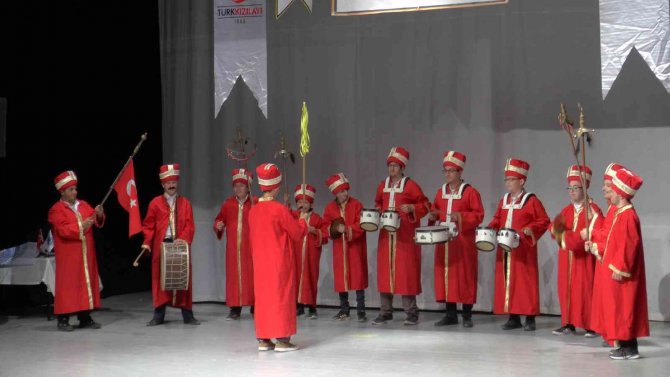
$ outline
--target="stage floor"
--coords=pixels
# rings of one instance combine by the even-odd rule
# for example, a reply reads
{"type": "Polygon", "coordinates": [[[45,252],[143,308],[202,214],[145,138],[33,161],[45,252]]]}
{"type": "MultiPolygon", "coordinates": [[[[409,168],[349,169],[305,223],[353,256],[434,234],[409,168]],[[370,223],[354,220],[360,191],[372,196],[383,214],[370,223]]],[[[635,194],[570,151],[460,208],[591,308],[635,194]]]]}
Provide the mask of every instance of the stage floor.
{"type": "MultiPolygon", "coordinates": [[[[183,325],[179,310],[168,308],[166,325],[150,328],[144,325],[152,316],[150,293],[141,293],[111,297],[102,301],[104,309],[92,315],[104,327],[99,330],[76,330],[70,334],[57,331],[56,322],[37,317],[23,318],[9,317],[8,322],[0,326],[0,376],[114,376],[328,376],[332,375],[371,376],[534,376],[663,376],[670,370],[670,323],[651,322],[652,336],[640,341],[641,360],[615,361],[608,358],[608,349],[601,347],[601,338],[587,339],[582,335],[554,336],[550,331],[559,326],[559,317],[537,317],[537,332],[503,331],[499,327],[507,319],[503,316],[474,315],[475,328],[465,329],[461,325],[437,328],[433,324],[442,315],[438,313],[421,313],[419,326],[403,326],[404,313],[397,311],[394,323],[379,327],[353,320],[337,322],[330,319],[337,311],[333,309],[319,309],[319,319],[298,318],[298,333],[293,339],[302,349],[293,353],[257,352],[252,318],[245,307],[241,321],[225,321],[228,309],[220,304],[195,304],[194,311],[202,326],[183,325]]],[[[379,313],[376,309],[368,312],[369,321],[379,313]]]]}

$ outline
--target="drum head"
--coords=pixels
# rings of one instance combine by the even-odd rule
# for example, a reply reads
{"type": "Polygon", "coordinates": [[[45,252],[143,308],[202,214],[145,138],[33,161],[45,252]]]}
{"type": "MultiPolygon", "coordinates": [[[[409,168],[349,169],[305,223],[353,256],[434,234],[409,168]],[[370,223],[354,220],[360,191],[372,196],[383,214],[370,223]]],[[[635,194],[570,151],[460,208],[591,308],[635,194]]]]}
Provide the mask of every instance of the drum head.
{"type": "Polygon", "coordinates": [[[364,223],[360,224],[361,229],[365,230],[363,231],[372,232],[377,231],[379,227],[376,224],[372,223],[364,223]]]}
{"type": "Polygon", "coordinates": [[[493,251],[496,247],[495,244],[492,243],[487,241],[480,241],[475,243],[478,250],[485,252],[489,252],[493,251]]]}
{"type": "Polygon", "coordinates": [[[397,230],[397,228],[393,226],[388,225],[384,225],[383,228],[385,230],[389,232],[396,232],[397,230]]]}
{"type": "Polygon", "coordinates": [[[500,247],[506,252],[510,252],[512,249],[508,246],[503,244],[499,244],[500,247]]]}

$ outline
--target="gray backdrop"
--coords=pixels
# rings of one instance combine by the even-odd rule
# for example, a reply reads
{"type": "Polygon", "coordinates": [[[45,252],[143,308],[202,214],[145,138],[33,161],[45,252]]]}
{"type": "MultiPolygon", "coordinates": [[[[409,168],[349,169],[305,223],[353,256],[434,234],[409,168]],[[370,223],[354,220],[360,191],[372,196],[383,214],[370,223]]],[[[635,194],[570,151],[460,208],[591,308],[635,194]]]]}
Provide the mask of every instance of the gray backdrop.
{"type": "MultiPolygon", "coordinates": [[[[651,319],[670,320],[670,203],[665,199],[668,189],[666,140],[670,140],[670,96],[634,50],[604,102],[601,95],[598,0],[515,0],[504,6],[353,17],[330,17],[330,2],[315,2],[312,15],[293,5],[281,19],[268,18],[268,119],[264,118],[248,88],[239,80],[217,119],[213,119],[213,78],[212,1],[159,0],[164,106],[163,142],[165,160],[182,163],[182,191],[193,202],[197,227],[194,248],[194,301],[225,301],[224,241],[216,241],[211,225],[221,202],[231,194],[230,170],[238,165],[226,157],[225,146],[238,127],[258,142],[258,153],[249,163],[249,168],[273,159],[281,132],[286,133],[290,148],[297,152],[301,102],[308,101],[312,150],[308,157],[308,181],[317,187],[316,209],[320,212],[332,197],[324,183],[326,176],[343,170],[352,182],[351,194],[371,206],[377,184],[385,177],[385,158],[391,146],[402,145],[412,152],[407,173],[420,184],[431,200],[443,179],[440,172],[442,151],[455,148],[468,156],[464,178],[480,191],[487,211],[484,222],[488,222],[503,191],[502,174],[505,158],[514,156],[532,163],[527,188],[538,195],[552,218],[567,202],[565,169],[574,162],[566,136],[556,123],[560,102],[566,102],[572,119],[577,121],[577,101],[584,105],[588,128],[598,129],[587,162],[595,171],[593,194],[601,207],[605,205],[599,192],[603,170],[610,161],[619,161],[644,177],[645,182],[634,202],[642,220],[651,319]]],[[[556,246],[547,234],[540,241],[539,254],[542,313],[560,313],[556,293],[556,246]]],[[[480,257],[478,302],[474,309],[488,311],[492,309],[494,255],[481,253],[480,257]]],[[[318,303],[338,304],[333,290],[330,245],[323,248],[318,303]]],[[[418,299],[420,308],[435,309],[432,268],[434,251],[426,246],[423,256],[423,293],[418,299]]],[[[368,306],[379,306],[376,286],[376,233],[368,235],[370,278],[368,306]]],[[[287,169],[291,189],[299,182],[300,164],[287,169]]],[[[272,14],[274,2],[269,2],[268,14],[272,14]]]]}

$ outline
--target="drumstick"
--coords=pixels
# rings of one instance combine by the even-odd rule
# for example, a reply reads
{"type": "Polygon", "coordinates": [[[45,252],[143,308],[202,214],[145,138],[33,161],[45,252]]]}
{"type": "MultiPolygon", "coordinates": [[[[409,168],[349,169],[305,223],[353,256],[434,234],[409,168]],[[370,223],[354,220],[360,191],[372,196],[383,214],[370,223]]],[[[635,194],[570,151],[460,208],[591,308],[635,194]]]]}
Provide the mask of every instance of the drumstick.
{"type": "Polygon", "coordinates": [[[139,260],[141,256],[142,256],[146,249],[144,248],[142,248],[141,251],[133,263],[134,268],[139,266],[139,260]]]}

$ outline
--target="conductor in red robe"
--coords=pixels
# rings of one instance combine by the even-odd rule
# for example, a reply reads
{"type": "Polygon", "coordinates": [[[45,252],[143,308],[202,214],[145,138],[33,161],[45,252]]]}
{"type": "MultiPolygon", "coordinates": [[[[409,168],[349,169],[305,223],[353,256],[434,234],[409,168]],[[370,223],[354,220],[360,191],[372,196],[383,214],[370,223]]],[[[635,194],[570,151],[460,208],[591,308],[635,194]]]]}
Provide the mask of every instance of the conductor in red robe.
{"type": "Polygon", "coordinates": [[[295,187],[294,198],[298,208],[294,215],[295,219],[299,219],[302,214],[306,214],[306,221],[308,225],[308,234],[304,236],[300,241],[294,243],[294,249],[296,253],[297,289],[297,316],[304,315],[305,306],[308,308],[308,319],[317,319],[316,298],[317,300],[319,272],[322,245],[328,243],[328,237],[323,228],[323,220],[318,214],[314,212],[312,206],[314,201],[316,190],[312,185],[307,184],[303,185],[302,184],[295,187]]]}
{"type": "Polygon", "coordinates": [[[446,315],[434,325],[439,326],[458,324],[457,311],[457,303],[462,303],[463,326],[467,328],[473,327],[472,316],[472,309],[477,297],[478,253],[475,244],[475,228],[480,225],[484,216],[484,209],[479,192],[473,187],[463,181],[461,177],[466,161],[466,155],[456,151],[449,151],[444,153],[443,160],[443,166],[446,182],[437,192],[429,216],[428,225],[433,225],[437,222],[443,225],[452,223],[451,227],[457,231],[457,235],[445,244],[435,245],[434,270],[435,292],[437,302],[446,302],[446,315]]]}
{"type": "Polygon", "coordinates": [[[585,329],[587,338],[596,337],[591,325],[591,310],[593,283],[596,259],[585,247],[584,242],[581,237],[581,231],[588,228],[589,234],[593,232],[594,225],[604,217],[600,209],[594,202],[589,204],[588,222],[585,198],[585,186],[589,187],[592,174],[591,169],[587,166],[571,165],[568,170],[567,175],[568,194],[571,203],[562,210],[550,227],[550,232],[558,244],[558,269],[557,276],[558,294],[561,310],[561,327],[551,332],[556,335],[575,334],[577,328],[585,329]]]}
{"type": "Polygon", "coordinates": [[[612,180],[611,189],[611,203],[616,209],[607,237],[604,242],[587,242],[587,247],[602,255],[602,264],[604,268],[600,276],[600,289],[602,289],[600,317],[601,334],[609,341],[619,345],[609,353],[610,358],[617,360],[637,359],[639,356],[637,338],[649,336],[649,331],[644,252],[639,218],[631,202],[643,182],[642,178],[628,169],[623,168],[618,170],[612,180]]]}
{"type": "Polygon", "coordinates": [[[100,307],[99,284],[99,279],[93,231],[93,226],[102,227],[105,219],[104,212],[102,206],[91,207],[88,203],[77,198],[77,177],[73,171],[67,171],[58,175],[55,179],[55,186],[62,198],[49,209],[48,219],[53,231],[56,265],[54,311],[58,318],[57,329],[64,331],[73,331],[74,327],[69,324],[69,316],[76,313],[79,323],[78,328],[87,328],[98,329],[102,326],[93,320],[90,315],[91,311],[100,307]]]}
{"type": "Polygon", "coordinates": [[[368,268],[366,232],[360,228],[360,213],[364,206],[360,201],[349,195],[350,185],[349,181],[343,173],[338,173],[328,178],[326,184],[335,197],[325,208],[323,216],[325,228],[329,229],[330,236],[333,240],[333,266],[334,288],[339,295],[340,301],[340,310],[332,319],[337,320],[344,320],[349,319],[350,310],[349,301],[349,291],[356,291],[357,317],[359,322],[367,321],[365,310],[365,290],[368,286],[368,268]]]}
{"type": "Polygon", "coordinates": [[[214,229],[217,239],[221,239],[225,228],[226,242],[226,305],[231,309],[225,320],[236,320],[240,318],[242,306],[250,306],[253,314],[254,296],[252,258],[249,239],[249,227],[248,220],[249,212],[252,207],[252,200],[257,203],[257,200],[249,195],[249,186],[252,181],[252,174],[245,169],[234,169],[232,173],[232,180],[234,195],[224,201],[214,222],[214,229]]]}
{"type": "Polygon", "coordinates": [[[418,308],[416,304],[416,296],[422,292],[421,285],[421,247],[414,242],[415,229],[420,226],[420,220],[427,214],[430,207],[429,201],[418,184],[403,174],[409,159],[409,152],[401,147],[393,147],[387,157],[388,177],[380,183],[377,189],[374,206],[382,212],[382,216],[389,215],[399,216],[399,227],[393,231],[380,229],[378,246],[377,269],[377,284],[380,292],[381,304],[380,313],[373,322],[374,326],[384,324],[393,319],[393,308],[392,303],[394,295],[401,295],[403,307],[406,314],[405,325],[416,325],[418,321],[418,308]]]}
{"type": "Polygon", "coordinates": [[[280,189],[282,180],[281,172],[276,165],[268,163],[257,167],[256,172],[263,195],[250,211],[249,217],[250,237],[254,274],[255,316],[255,325],[259,351],[273,350],[281,352],[298,350],[298,346],[290,342],[290,337],[296,333],[297,272],[295,264],[296,258],[293,243],[301,240],[309,232],[305,214],[301,214],[299,220],[294,219],[290,211],[285,205],[275,201],[280,189]],[[273,343],[271,339],[276,339],[277,343],[273,343]]]}
{"type": "Polygon", "coordinates": [[[509,314],[509,319],[502,327],[503,331],[523,327],[524,331],[532,331],[536,330],[535,316],[539,314],[539,283],[537,253],[537,242],[548,228],[550,221],[540,200],[533,194],[525,191],[524,187],[528,174],[530,166],[526,161],[510,158],[507,162],[505,168],[505,186],[508,191],[500,201],[492,220],[488,226],[495,229],[512,229],[518,236],[518,246],[512,247],[510,251],[505,251],[499,244],[496,257],[494,307],[494,314],[509,314]],[[525,314],[526,320],[522,327],[520,316],[525,314]]]}
{"type": "Polygon", "coordinates": [[[188,290],[161,290],[161,247],[162,243],[182,242],[191,245],[195,231],[192,207],[188,199],[178,194],[178,185],[180,173],[179,164],[167,164],[160,167],[159,176],[164,193],[156,197],[150,202],[146,216],[143,222],[144,243],[141,247],[151,254],[152,268],[152,289],[154,313],[152,320],[146,326],[163,325],[167,306],[180,308],[184,324],[199,325],[199,321],[194,317],[192,309],[192,269],[191,258],[189,258],[188,290]]]}

